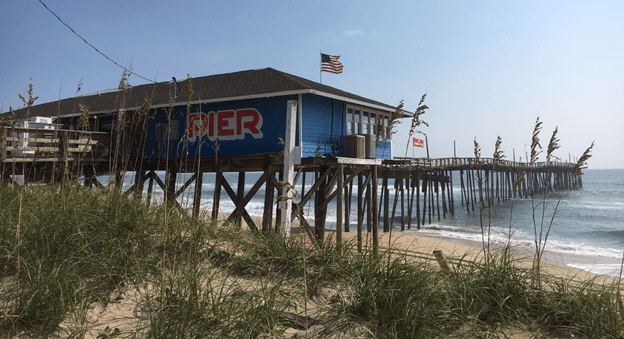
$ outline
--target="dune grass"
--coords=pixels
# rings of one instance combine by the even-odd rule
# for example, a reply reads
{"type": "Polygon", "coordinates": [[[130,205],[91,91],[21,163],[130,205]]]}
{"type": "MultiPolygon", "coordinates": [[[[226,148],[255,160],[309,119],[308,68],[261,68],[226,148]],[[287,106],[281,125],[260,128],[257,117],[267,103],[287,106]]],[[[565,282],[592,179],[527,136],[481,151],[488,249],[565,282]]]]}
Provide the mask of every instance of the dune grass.
{"type": "Polygon", "coordinates": [[[165,205],[149,207],[140,199],[111,190],[92,191],[78,185],[65,184],[61,186],[31,185],[22,191],[5,185],[0,187],[2,206],[0,213],[0,331],[4,336],[29,335],[76,337],[94,335],[85,315],[93,304],[111,304],[114,293],[130,286],[141,291],[142,316],[126,327],[116,326],[94,331],[99,338],[128,337],[140,338],[275,337],[344,337],[391,338],[500,337],[519,328],[533,335],[545,337],[570,337],[617,338],[623,335],[614,286],[604,286],[591,281],[579,284],[542,274],[542,289],[531,285],[532,271],[516,265],[513,256],[493,251],[486,263],[456,259],[453,271],[439,270],[432,262],[402,254],[358,252],[353,243],[338,249],[331,237],[319,251],[305,244],[305,238],[294,236],[288,242],[277,233],[255,234],[236,226],[223,227],[208,219],[193,218],[174,209],[167,210],[165,205]],[[75,324],[59,332],[59,324],[71,317],[79,319],[75,324]],[[15,233],[21,206],[22,211],[19,244],[15,233]],[[170,224],[165,238],[162,231],[165,212],[170,224]],[[19,275],[17,268],[18,248],[20,266],[19,275]]]}

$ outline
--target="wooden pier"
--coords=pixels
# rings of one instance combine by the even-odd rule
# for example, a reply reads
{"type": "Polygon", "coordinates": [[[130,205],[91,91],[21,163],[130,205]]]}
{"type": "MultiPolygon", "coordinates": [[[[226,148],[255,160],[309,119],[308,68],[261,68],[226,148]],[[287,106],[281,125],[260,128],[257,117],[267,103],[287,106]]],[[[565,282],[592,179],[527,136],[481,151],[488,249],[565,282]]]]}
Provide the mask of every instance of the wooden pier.
{"type": "MultiPolygon", "coordinates": [[[[303,158],[295,167],[293,186],[295,192],[291,220],[299,224],[317,246],[321,246],[327,229],[335,229],[337,239],[341,242],[343,232],[357,231],[360,250],[364,233],[370,232],[375,243],[378,231],[389,232],[393,227],[401,231],[443,219],[461,209],[471,214],[482,207],[516,198],[520,199],[561,190],[573,190],[582,187],[581,176],[571,178],[573,164],[561,162],[527,164],[508,161],[494,163],[492,159],[456,158],[429,159],[425,158],[365,159],[339,157],[321,157],[303,158]],[[336,210],[336,225],[326,226],[328,207],[336,210]],[[455,184],[460,188],[460,201],[456,201],[453,191],[455,184]],[[305,215],[309,204],[313,204],[313,216],[305,215]],[[453,182],[454,173],[459,182],[453,182]]],[[[3,181],[13,184],[35,182],[53,182],[65,177],[80,181],[86,186],[96,189],[105,188],[98,180],[98,176],[109,175],[119,184],[126,172],[135,172],[134,183],[126,190],[142,194],[149,204],[156,189],[161,189],[167,202],[181,210],[185,209],[179,199],[189,190],[186,196],[193,196],[188,213],[199,214],[201,199],[212,199],[211,217],[223,217],[220,207],[224,199],[230,199],[236,208],[224,218],[226,223],[245,223],[251,230],[268,232],[280,229],[279,221],[283,212],[276,204],[282,194],[283,182],[283,154],[274,153],[227,157],[146,158],[125,163],[125,169],[117,165],[123,162],[112,141],[121,140],[116,135],[99,132],[15,128],[2,140],[1,164],[3,181]],[[260,223],[247,211],[247,206],[260,190],[264,190],[264,210],[260,223]],[[202,189],[205,173],[215,173],[214,189],[208,197],[202,189]],[[245,192],[245,184],[250,172],[261,172],[251,189],[245,192]],[[228,182],[223,173],[237,173],[237,182],[228,182]],[[157,173],[165,173],[163,181],[157,173]]]]}

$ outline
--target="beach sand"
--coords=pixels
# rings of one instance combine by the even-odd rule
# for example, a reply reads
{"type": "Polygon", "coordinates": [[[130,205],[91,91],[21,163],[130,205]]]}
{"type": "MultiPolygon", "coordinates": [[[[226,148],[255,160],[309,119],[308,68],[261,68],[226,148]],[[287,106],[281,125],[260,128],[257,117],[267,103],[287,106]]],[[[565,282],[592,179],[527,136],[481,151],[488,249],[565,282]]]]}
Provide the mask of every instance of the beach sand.
{"type": "MultiPolygon", "coordinates": [[[[104,331],[106,327],[110,329],[119,328],[125,333],[131,333],[135,329],[146,325],[147,317],[142,311],[143,303],[140,288],[127,287],[122,291],[114,291],[118,296],[116,300],[105,305],[97,303],[90,305],[81,318],[82,325],[77,325],[76,315],[67,317],[53,337],[64,337],[78,326],[85,326],[84,338],[95,338],[104,331]]],[[[434,249],[441,251],[451,270],[459,260],[466,260],[477,261],[483,259],[483,251],[481,243],[466,241],[453,241],[431,237],[402,233],[379,233],[379,239],[380,251],[386,251],[390,242],[392,251],[398,255],[410,256],[417,260],[429,260],[432,265],[440,267],[433,254],[434,249]]],[[[585,262],[591,266],[591,260],[585,257],[573,258],[565,258],[555,253],[546,253],[544,257],[549,261],[542,261],[542,268],[544,273],[552,277],[560,277],[567,282],[582,282],[593,278],[597,284],[613,284],[617,280],[613,277],[593,274],[582,269],[566,266],[565,262],[570,259],[576,262],[585,262]]],[[[517,248],[513,250],[517,265],[523,268],[530,268],[532,264],[532,251],[527,248],[517,248]]],[[[344,232],[343,237],[345,242],[356,246],[357,232],[344,232]]],[[[363,245],[366,250],[372,250],[372,233],[363,233],[363,245]]],[[[530,332],[520,331],[510,337],[517,338],[528,338],[532,337],[530,332]]],[[[298,330],[290,329],[285,332],[286,337],[304,335],[298,330]]],[[[298,230],[293,229],[293,237],[300,237],[307,238],[305,234],[297,234],[298,230]]],[[[327,232],[326,237],[334,237],[336,232],[327,232]]]]}
{"type": "MultiPolygon", "coordinates": [[[[389,240],[390,239],[392,249],[396,252],[434,260],[433,251],[440,250],[444,256],[451,259],[478,260],[483,259],[483,247],[481,242],[452,238],[439,238],[398,232],[392,234],[390,238],[390,233],[379,233],[379,244],[381,250],[387,249],[389,240]]],[[[611,258],[602,258],[571,254],[564,254],[545,250],[541,264],[543,271],[550,275],[580,282],[596,278],[596,282],[610,284],[616,281],[621,263],[621,259],[611,258]],[[596,274],[589,272],[586,268],[607,266],[609,274],[596,274]],[[570,266],[570,264],[583,265],[585,269],[570,266]],[[612,272],[616,266],[618,272],[612,272]]],[[[522,268],[530,268],[533,264],[533,257],[534,249],[526,247],[511,247],[511,252],[515,255],[516,263],[522,268]]],[[[355,243],[357,238],[357,232],[343,232],[343,239],[355,243]]],[[[368,235],[368,247],[372,246],[372,234],[363,233],[363,243],[366,243],[368,235]]],[[[494,251],[501,251],[503,246],[494,244],[489,248],[494,251]]]]}

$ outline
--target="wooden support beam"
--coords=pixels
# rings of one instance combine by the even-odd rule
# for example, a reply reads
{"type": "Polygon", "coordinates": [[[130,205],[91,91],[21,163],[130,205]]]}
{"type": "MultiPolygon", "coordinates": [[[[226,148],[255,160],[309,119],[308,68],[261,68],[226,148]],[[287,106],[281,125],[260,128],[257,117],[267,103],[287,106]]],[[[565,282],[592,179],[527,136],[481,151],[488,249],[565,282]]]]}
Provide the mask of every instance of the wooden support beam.
{"type": "Polygon", "coordinates": [[[175,186],[177,179],[177,171],[173,165],[172,167],[174,168],[169,168],[168,174],[167,172],[166,175],[166,190],[167,202],[172,202],[176,200],[175,190],[175,186]]]}
{"type": "MultiPolygon", "coordinates": [[[[223,178],[222,184],[224,189],[234,204],[235,205],[235,209],[225,222],[230,224],[231,222],[238,223],[239,226],[243,220],[247,223],[248,227],[253,231],[258,231],[258,227],[248,213],[245,208],[247,206],[241,206],[241,204],[243,197],[236,194],[230,185],[227,179],[223,178]]],[[[262,186],[260,185],[258,189],[262,186]]]]}
{"type": "MultiPolygon", "coordinates": [[[[147,175],[148,175],[149,178],[147,195],[146,200],[147,206],[149,207],[151,203],[152,194],[153,190],[154,178],[154,171],[149,171],[147,175]]],[[[95,182],[99,183],[96,178],[95,182]]]]}
{"type": "Polygon", "coordinates": [[[408,224],[406,228],[411,229],[412,218],[413,214],[414,204],[414,195],[416,191],[416,186],[415,182],[419,179],[416,178],[416,173],[411,172],[413,173],[410,173],[410,183],[408,186],[408,196],[409,194],[408,203],[408,224]]]}
{"type": "Polygon", "coordinates": [[[225,222],[232,222],[235,216],[240,214],[238,213],[243,213],[243,217],[245,218],[247,222],[251,224],[250,227],[255,227],[257,231],[256,225],[254,224],[252,220],[248,220],[245,216],[246,211],[244,209],[249,202],[255,195],[269,177],[268,172],[264,172],[262,176],[258,179],[254,185],[250,190],[245,196],[242,201],[241,200],[235,209],[225,222]]]}
{"type": "Polygon", "coordinates": [[[303,198],[305,194],[306,176],[306,171],[303,171],[302,174],[301,188],[301,192],[299,194],[300,199],[302,199],[303,198]]]}
{"type": "Polygon", "coordinates": [[[345,213],[344,218],[344,222],[345,232],[350,232],[350,222],[351,204],[352,200],[353,180],[346,185],[344,187],[346,200],[345,198],[345,207],[344,209],[345,213]]]}
{"type": "MultiPolygon", "coordinates": [[[[280,229],[281,225],[282,213],[283,210],[278,206],[278,208],[276,208],[276,218],[275,229],[276,231],[280,229]]],[[[278,178],[279,179],[274,181],[274,185],[277,190],[278,197],[279,196],[283,193],[279,191],[277,184],[278,180],[283,183],[284,176],[283,171],[279,171],[277,172],[278,178]]]]}
{"type": "MultiPolygon", "coordinates": [[[[343,189],[347,184],[351,183],[358,173],[362,171],[363,167],[359,167],[356,171],[351,174],[347,180],[343,182],[342,187],[338,186],[327,198],[325,202],[319,207],[322,208],[326,208],[327,204],[334,199],[338,193],[338,191],[343,189]]],[[[337,178],[337,174],[333,176],[331,176],[331,180],[332,182],[336,182],[337,178]]],[[[333,186],[334,185],[328,185],[328,190],[330,190],[333,186]]],[[[336,166],[343,166],[345,165],[339,164],[336,166]]]]}
{"type": "Polygon", "coordinates": [[[359,252],[362,252],[362,244],[363,222],[363,195],[364,189],[363,182],[364,182],[362,172],[358,176],[358,186],[357,209],[357,247],[359,252]]]}
{"type": "Polygon", "coordinates": [[[454,206],[455,208],[454,202],[453,183],[453,173],[454,172],[450,171],[448,173],[449,180],[448,187],[447,186],[448,190],[447,191],[450,197],[450,211],[451,215],[454,215],[454,206]]]}
{"type": "MultiPolygon", "coordinates": [[[[244,191],[245,181],[245,172],[239,172],[238,175],[237,192],[237,196],[241,201],[245,193],[244,191]]],[[[239,219],[235,221],[239,223],[240,224],[242,224],[242,218],[239,219]]]]}
{"type": "Polygon", "coordinates": [[[218,217],[220,201],[222,184],[223,174],[221,164],[217,162],[216,167],[215,181],[213,199],[212,214],[211,214],[213,219],[216,220],[218,217]]]}
{"type": "Polygon", "coordinates": [[[433,188],[434,179],[432,177],[432,180],[428,180],[429,198],[429,208],[428,221],[430,225],[431,223],[432,213],[434,209],[433,194],[434,193],[433,188]]]}
{"type": "Polygon", "coordinates": [[[364,202],[364,210],[366,215],[366,219],[367,231],[368,233],[372,232],[372,216],[371,211],[372,207],[371,205],[372,201],[371,190],[371,185],[370,181],[367,182],[369,183],[365,185],[366,192],[364,202]]]}
{"type": "MultiPolygon", "coordinates": [[[[322,247],[325,237],[325,229],[327,209],[327,204],[325,204],[327,197],[327,192],[329,181],[328,176],[324,176],[318,179],[319,185],[315,193],[315,218],[314,222],[315,226],[315,234],[318,242],[322,247]]],[[[321,167],[321,172],[326,168],[321,167]]],[[[331,170],[331,168],[327,167],[326,170],[331,170]]]]}
{"type": "MultiPolygon", "coordinates": [[[[195,172],[189,179],[187,182],[186,181],[182,187],[180,187],[175,193],[174,192],[173,199],[177,199],[195,180],[197,178],[197,174],[195,172]]],[[[175,181],[174,184],[175,186],[175,181]]]]}
{"type": "Polygon", "coordinates": [[[142,170],[140,171],[135,171],[135,193],[141,198],[144,190],[145,182],[147,178],[146,173],[147,172],[142,170]]]}
{"type": "Polygon", "coordinates": [[[390,201],[389,197],[388,178],[387,174],[384,174],[384,176],[382,182],[382,189],[383,195],[382,193],[383,212],[384,216],[383,217],[383,231],[385,232],[389,232],[391,226],[390,222],[389,209],[389,201],[390,201]]]}
{"type": "Polygon", "coordinates": [[[310,241],[317,250],[320,250],[321,248],[319,244],[316,239],[314,232],[311,227],[309,223],[303,215],[298,215],[298,217],[300,221],[301,226],[308,236],[308,237],[310,241]]]}
{"type": "Polygon", "coordinates": [[[337,186],[336,190],[337,194],[336,201],[336,239],[339,253],[341,253],[342,240],[343,232],[343,169],[343,165],[338,163],[336,172],[337,182],[337,186]]]}
{"type": "Polygon", "coordinates": [[[266,232],[270,230],[272,226],[273,210],[273,206],[275,188],[274,183],[275,177],[273,172],[273,168],[272,161],[270,161],[265,171],[269,179],[270,180],[266,180],[265,189],[265,196],[263,217],[262,226],[262,231],[266,232]]]}
{"type": "Polygon", "coordinates": [[[396,210],[398,202],[399,196],[400,198],[399,189],[399,182],[400,178],[396,177],[394,179],[394,193],[395,191],[391,216],[390,221],[390,226],[391,228],[393,224],[394,226],[394,222],[396,214],[396,210]]]}
{"type": "MultiPolygon", "coordinates": [[[[299,204],[300,204],[300,207],[304,207],[305,205],[314,194],[314,193],[318,188],[320,185],[322,180],[326,180],[325,179],[331,172],[331,168],[327,168],[315,183],[309,190],[307,194],[303,197],[299,204]]],[[[294,216],[290,219],[294,221],[294,216]]]]}
{"type": "Polygon", "coordinates": [[[428,180],[426,176],[423,179],[422,189],[423,197],[423,209],[422,220],[421,224],[423,225],[425,224],[427,207],[427,196],[428,184],[428,180]]]}
{"type": "Polygon", "coordinates": [[[193,216],[197,217],[199,215],[201,203],[201,198],[203,183],[203,174],[204,173],[199,170],[194,174],[196,175],[194,192],[193,201],[193,216]]]}
{"type": "Polygon", "coordinates": [[[152,171],[152,177],[161,189],[164,191],[166,190],[166,185],[164,183],[156,173],[152,171]]]}
{"type": "Polygon", "coordinates": [[[400,193],[401,209],[401,213],[400,217],[401,217],[400,223],[401,227],[401,231],[405,231],[405,219],[404,198],[404,180],[407,180],[407,178],[400,177],[399,187],[400,193]]]}
{"type": "MultiPolygon", "coordinates": [[[[439,221],[441,220],[440,209],[440,202],[439,198],[440,194],[440,190],[441,190],[439,186],[441,186],[441,182],[439,180],[435,180],[433,183],[435,192],[436,194],[437,220],[439,221]]],[[[444,198],[441,199],[444,200],[444,198]]]]}
{"type": "Polygon", "coordinates": [[[371,198],[372,220],[373,250],[374,254],[378,254],[379,244],[379,236],[378,232],[379,228],[379,221],[377,201],[377,178],[378,180],[377,173],[377,165],[372,165],[372,196],[371,198]]]}
{"type": "Polygon", "coordinates": [[[417,224],[417,228],[419,231],[421,227],[420,216],[420,173],[416,172],[415,182],[416,202],[416,214],[417,224]]]}

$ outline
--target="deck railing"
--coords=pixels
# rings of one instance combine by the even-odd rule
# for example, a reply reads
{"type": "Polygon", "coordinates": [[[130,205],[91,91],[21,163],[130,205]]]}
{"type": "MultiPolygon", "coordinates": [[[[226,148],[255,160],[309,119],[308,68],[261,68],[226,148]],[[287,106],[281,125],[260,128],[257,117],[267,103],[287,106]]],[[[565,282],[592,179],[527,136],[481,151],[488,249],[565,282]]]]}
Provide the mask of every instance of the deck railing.
{"type": "MultiPolygon", "coordinates": [[[[476,168],[477,160],[473,157],[467,157],[463,158],[455,157],[450,158],[394,158],[401,161],[396,165],[414,166],[429,169],[451,169],[472,168],[476,168]]],[[[507,160],[499,160],[495,163],[493,158],[479,158],[479,166],[482,168],[490,168],[493,166],[497,167],[501,169],[506,168],[515,168],[522,166],[526,169],[530,168],[530,164],[526,162],[518,162],[507,160]]],[[[536,170],[551,169],[571,169],[576,165],[572,163],[557,161],[552,161],[548,162],[538,162],[534,163],[532,168],[536,170]]]]}
{"type": "Polygon", "coordinates": [[[0,162],[8,163],[70,161],[78,159],[100,161],[106,155],[110,142],[110,133],[69,130],[11,127],[0,127],[0,162]]]}

